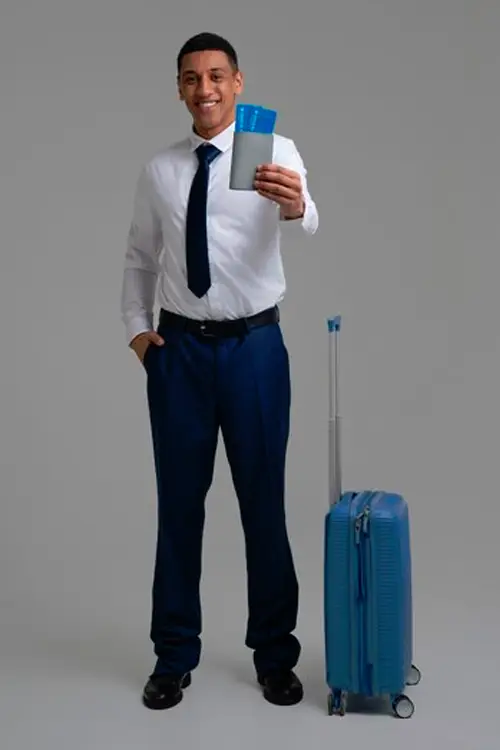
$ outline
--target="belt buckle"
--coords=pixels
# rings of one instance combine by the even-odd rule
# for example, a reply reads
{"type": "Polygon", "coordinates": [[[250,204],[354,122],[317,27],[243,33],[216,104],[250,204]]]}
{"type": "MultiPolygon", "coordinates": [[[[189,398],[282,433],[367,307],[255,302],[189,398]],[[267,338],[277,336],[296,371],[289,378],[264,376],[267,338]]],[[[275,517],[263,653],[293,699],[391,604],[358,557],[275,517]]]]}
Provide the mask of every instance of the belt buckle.
{"type": "Polygon", "coordinates": [[[215,334],[209,331],[207,331],[207,324],[204,322],[202,322],[199,327],[199,331],[201,336],[207,338],[215,338],[215,334]]]}

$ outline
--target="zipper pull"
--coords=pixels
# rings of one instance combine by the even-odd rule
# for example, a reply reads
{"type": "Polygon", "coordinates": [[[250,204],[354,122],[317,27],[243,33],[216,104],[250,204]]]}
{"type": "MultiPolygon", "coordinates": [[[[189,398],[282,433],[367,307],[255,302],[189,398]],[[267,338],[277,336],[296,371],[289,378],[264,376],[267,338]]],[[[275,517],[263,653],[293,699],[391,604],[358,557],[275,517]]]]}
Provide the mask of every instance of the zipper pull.
{"type": "Polygon", "coordinates": [[[362,521],[361,516],[357,516],[355,523],[355,544],[358,545],[360,544],[360,540],[362,521]]]}
{"type": "Polygon", "coordinates": [[[364,510],[363,514],[363,518],[362,527],[363,533],[366,537],[368,534],[368,529],[370,510],[367,506],[364,510]]]}

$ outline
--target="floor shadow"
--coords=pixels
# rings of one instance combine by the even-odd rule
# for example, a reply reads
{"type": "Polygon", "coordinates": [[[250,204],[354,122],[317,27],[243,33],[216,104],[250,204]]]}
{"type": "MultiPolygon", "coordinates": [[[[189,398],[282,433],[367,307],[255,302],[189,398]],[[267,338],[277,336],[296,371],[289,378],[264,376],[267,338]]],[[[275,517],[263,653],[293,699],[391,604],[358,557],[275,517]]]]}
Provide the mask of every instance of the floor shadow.
{"type": "Polygon", "coordinates": [[[357,695],[350,695],[347,706],[347,713],[352,714],[378,715],[385,716],[388,714],[390,706],[388,699],[380,698],[369,698],[357,695]]]}

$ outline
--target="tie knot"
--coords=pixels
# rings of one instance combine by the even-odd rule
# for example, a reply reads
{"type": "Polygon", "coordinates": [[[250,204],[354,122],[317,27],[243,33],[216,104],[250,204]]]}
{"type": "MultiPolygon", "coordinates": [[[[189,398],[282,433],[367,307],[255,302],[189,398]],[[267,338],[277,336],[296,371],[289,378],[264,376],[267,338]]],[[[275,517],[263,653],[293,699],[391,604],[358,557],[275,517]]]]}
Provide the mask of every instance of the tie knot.
{"type": "Polygon", "coordinates": [[[218,148],[213,145],[209,143],[200,145],[196,150],[199,161],[207,166],[222,152],[218,148]]]}

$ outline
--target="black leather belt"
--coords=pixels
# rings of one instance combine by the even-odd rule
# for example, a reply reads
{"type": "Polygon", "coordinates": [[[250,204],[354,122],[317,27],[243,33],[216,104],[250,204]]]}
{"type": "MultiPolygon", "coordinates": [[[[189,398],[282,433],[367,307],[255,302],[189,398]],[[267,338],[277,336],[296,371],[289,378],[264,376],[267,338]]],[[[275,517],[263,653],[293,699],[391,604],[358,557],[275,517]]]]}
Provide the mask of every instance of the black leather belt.
{"type": "Polygon", "coordinates": [[[275,306],[254,315],[244,318],[217,320],[198,320],[186,317],[173,313],[162,308],[160,312],[159,323],[160,327],[172,328],[194,334],[199,336],[212,338],[240,336],[246,333],[253,328],[279,322],[279,308],[275,306]]]}

